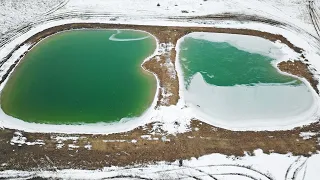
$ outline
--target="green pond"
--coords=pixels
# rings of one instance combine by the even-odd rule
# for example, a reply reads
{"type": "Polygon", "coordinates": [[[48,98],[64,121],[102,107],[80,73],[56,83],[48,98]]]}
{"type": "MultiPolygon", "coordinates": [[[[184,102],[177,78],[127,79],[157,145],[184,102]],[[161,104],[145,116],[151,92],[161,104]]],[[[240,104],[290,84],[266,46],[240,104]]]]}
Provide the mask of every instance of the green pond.
{"type": "Polygon", "coordinates": [[[152,74],[142,69],[141,65],[144,59],[151,55],[156,50],[156,42],[154,38],[148,34],[140,31],[122,30],[74,30],[56,34],[43,40],[34,47],[26,55],[15,69],[1,93],[1,107],[6,114],[25,121],[39,123],[62,124],[71,124],[105,122],[113,122],[121,120],[122,118],[139,117],[151,105],[156,91],[156,81],[152,74]]]}
{"type": "Polygon", "coordinates": [[[193,76],[199,71],[207,83],[219,86],[249,85],[254,85],[260,83],[282,83],[299,84],[302,82],[293,77],[281,74],[271,65],[272,58],[256,53],[252,53],[238,49],[227,42],[213,42],[200,39],[190,38],[186,37],[181,45],[182,49],[180,56],[186,88],[193,76]]]}
{"type": "Polygon", "coordinates": [[[305,117],[312,116],[317,107],[311,89],[304,83],[297,78],[280,73],[272,64],[276,56],[279,58],[282,52],[269,41],[265,42],[264,39],[253,39],[257,37],[250,37],[238,35],[225,35],[226,39],[222,39],[224,35],[211,33],[194,33],[189,36],[186,36],[180,45],[179,60],[183,75],[184,81],[183,93],[186,104],[194,108],[201,117],[199,118],[213,119],[214,122],[227,127],[264,127],[268,126],[277,127],[297,123],[305,117]],[[250,43],[260,46],[253,51],[248,44],[250,43]],[[270,47],[275,54],[269,55],[270,47]],[[242,36],[238,39],[237,40],[237,36],[242,36]]]}

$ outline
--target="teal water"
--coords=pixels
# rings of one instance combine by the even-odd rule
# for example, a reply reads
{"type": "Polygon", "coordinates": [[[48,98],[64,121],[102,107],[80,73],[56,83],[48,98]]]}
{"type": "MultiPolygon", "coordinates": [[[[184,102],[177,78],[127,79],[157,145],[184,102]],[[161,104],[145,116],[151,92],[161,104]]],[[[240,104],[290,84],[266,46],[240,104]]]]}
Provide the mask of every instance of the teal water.
{"type": "Polygon", "coordinates": [[[188,37],[181,43],[180,60],[184,75],[184,79],[187,87],[194,75],[198,72],[202,75],[206,82],[218,86],[250,85],[254,85],[260,83],[276,83],[280,84],[282,83],[299,84],[302,82],[295,78],[281,74],[271,65],[272,58],[258,54],[240,50],[226,42],[212,42],[204,40],[188,37]]]}
{"type": "MultiPolygon", "coordinates": [[[[224,42],[214,42],[186,36],[180,45],[179,60],[182,71],[185,84],[184,93],[184,97],[186,104],[196,109],[199,116],[210,120],[214,123],[228,127],[246,128],[251,127],[274,127],[285,126],[298,123],[312,117],[316,110],[317,106],[312,91],[309,87],[297,78],[281,74],[272,64],[273,58],[256,53],[252,53],[239,49],[228,43],[224,42]]],[[[213,32],[205,35],[212,40],[217,37],[213,32]]],[[[243,36],[240,40],[244,41],[246,40],[243,36]]],[[[249,49],[248,46],[242,49],[249,49]]],[[[258,45],[260,43],[251,43],[258,45]]]]}
{"type": "Polygon", "coordinates": [[[156,41],[149,34],[137,31],[123,30],[119,33],[115,30],[76,30],[56,34],[43,40],[33,48],[22,60],[10,77],[1,94],[1,107],[6,114],[28,122],[46,123],[55,124],[71,124],[105,122],[114,122],[126,117],[136,117],[141,115],[152,103],[156,89],[156,81],[152,74],[145,72],[141,67],[143,60],[152,54],[156,48],[156,41]],[[118,39],[125,38],[136,38],[149,37],[142,40],[130,41],[113,41],[109,39],[114,33],[118,39]]]}

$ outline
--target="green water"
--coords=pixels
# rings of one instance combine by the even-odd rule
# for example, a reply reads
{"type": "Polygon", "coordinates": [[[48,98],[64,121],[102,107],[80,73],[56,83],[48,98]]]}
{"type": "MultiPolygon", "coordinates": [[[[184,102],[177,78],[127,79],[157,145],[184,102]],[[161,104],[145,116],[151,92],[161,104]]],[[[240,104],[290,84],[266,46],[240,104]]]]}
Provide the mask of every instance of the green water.
{"type": "MultiPolygon", "coordinates": [[[[154,38],[150,37],[142,40],[132,41],[112,41],[108,38],[117,33],[117,30],[78,30],[76,31],[68,31],[54,35],[42,41],[37,45],[26,55],[10,77],[1,94],[1,107],[6,114],[28,122],[60,124],[94,123],[99,122],[109,122],[118,121],[122,118],[127,117],[136,117],[141,115],[152,103],[156,88],[156,81],[154,77],[142,69],[141,65],[144,59],[153,53],[156,47],[156,42],[154,38]]],[[[140,38],[149,35],[141,32],[125,30],[115,36],[118,38],[140,38]]]]}
{"type": "Polygon", "coordinates": [[[302,82],[292,77],[281,74],[271,64],[272,58],[260,54],[250,53],[249,52],[240,50],[228,43],[222,42],[214,42],[186,37],[181,45],[180,57],[186,88],[188,88],[190,81],[195,74],[199,72],[207,83],[219,86],[249,85],[254,85],[258,83],[280,83],[278,84],[286,83],[296,85],[302,82]]]}

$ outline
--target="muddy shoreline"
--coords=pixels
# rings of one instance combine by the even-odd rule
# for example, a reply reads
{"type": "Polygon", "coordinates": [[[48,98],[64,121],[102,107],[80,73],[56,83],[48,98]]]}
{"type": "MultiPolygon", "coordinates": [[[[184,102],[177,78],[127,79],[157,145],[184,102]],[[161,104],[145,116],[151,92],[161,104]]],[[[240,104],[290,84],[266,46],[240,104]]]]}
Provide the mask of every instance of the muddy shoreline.
{"type": "MultiPolygon", "coordinates": [[[[190,126],[191,131],[174,136],[166,133],[161,128],[161,123],[153,123],[144,125],[128,132],[103,135],[75,134],[71,135],[50,133],[34,133],[20,132],[31,142],[42,140],[45,145],[35,145],[29,146],[25,144],[12,144],[11,140],[17,130],[6,129],[0,130],[0,165],[5,164],[5,166],[0,166],[0,170],[34,170],[38,169],[51,170],[71,168],[82,169],[95,169],[107,166],[124,166],[136,163],[151,163],[157,161],[174,161],[180,159],[187,159],[213,153],[219,153],[229,155],[243,156],[245,151],[250,154],[257,149],[261,149],[266,153],[278,153],[285,154],[290,152],[295,155],[309,156],[319,150],[320,146],[317,142],[320,134],[306,140],[299,136],[300,132],[319,132],[320,126],[319,122],[292,130],[284,131],[268,131],[256,132],[252,131],[238,132],[215,127],[197,120],[193,120],[190,126]],[[82,137],[77,140],[70,140],[59,142],[54,138],[56,136],[73,136],[82,137]],[[143,135],[151,135],[151,141],[142,137],[143,135]],[[73,144],[80,147],[70,149],[69,144],[73,144]],[[84,147],[89,144],[92,146],[91,151],[84,147]],[[57,148],[57,144],[63,144],[62,148],[57,148]],[[163,136],[171,141],[163,141],[163,136]],[[132,140],[138,141],[133,144],[132,140]]],[[[192,32],[207,32],[239,34],[261,37],[273,41],[279,40],[297,52],[302,53],[303,49],[294,45],[283,36],[254,30],[205,27],[181,27],[130,25],[90,23],[74,23],[53,27],[38,33],[28,39],[20,45],[29,44],[33,46],[43,38],[61,31],[75,29],[131,29],[142,30],[150,33],[156,37],[160,43],[176,45],[178,39],[192,32]]],[[[172,78],[172,72],[164,64],[168,59],[175,65],[176,52],[174,48],[169,51],[156,56],[145,62],[143,66],[158,77],[160,84],[157,106],[168,106],[177,104],[179,98],[179,84],[177,73],[172,78]],[[162,94],[173,94],[167,97],[162,94]]],[[[282,62],[278,65],[282,71],[302,77],[307,79],[317,93],[317,86],[318,82],[314,79],[306,60],[302,61],[282,62]]],[[[22,57],[22,55],[9,69],[0,82],[2,84],[22,57]]],[[[5,61],[12,56],[12,52],[3,60],[5,61]]]]}

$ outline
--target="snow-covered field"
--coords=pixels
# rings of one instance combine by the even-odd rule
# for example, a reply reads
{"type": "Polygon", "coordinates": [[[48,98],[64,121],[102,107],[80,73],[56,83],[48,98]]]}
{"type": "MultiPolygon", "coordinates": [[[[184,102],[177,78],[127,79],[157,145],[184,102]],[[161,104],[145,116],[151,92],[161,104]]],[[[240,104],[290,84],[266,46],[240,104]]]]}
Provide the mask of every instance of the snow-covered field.
{"type": "MultiPolygon", "coordinates": [[[[254,29],[282,35],[295,45],[304,49],[304,56],[309,60],[310,66],[316,78],[320,80],[320,76],[318,72],[320,68],[320,58],[319,39],[313,25],[308,12],[308,0],[231,0],[227,1],[221,0],[164,0],[160,1],[150,0],[77,0],[38,0],[34,1],[28,0],[19,1],[9,0],[0,0],[0,60],[19,44],[36,33],[53,26],[74,22],[97,22],[112,23],[158,25],[179,26],[199,26],[254,29]],[[223,13],[234,13],[264,17],[282,22],[284,24],[275,26],[263,23],[232,20],[187,20],[186,17],[191,16],[221,14],[223,13]]],[[[254,179],[285,180],[289,179],[302,180],[317,180],[320,176],[320,170],[319,166],[320,158],[318,154],[310,157],[310,158],[276,154],[267,155],[258,150],[254,156],[246,156],[242,158],[230,157],[219,154],[215,154],[204,156],[198,159],[185,160],[181,167],[178,162],[171,164],[164,162],[154,165],[131,167],[113,167],[95,171],[75,170],[66,170],[50,172],[46,171],[32,172],[4,171],[0,173],[0,178],[4,177],[21,178],[29,176],[72,178],[80,179],[87,178],[96,179],[118,177],[141,179],[228,179],[254,179]]],[[[163,107],[152,111],[151,115],[145,120],[130,121],[119,125],[112,126],[99,124],[88,126],[66,126],[44,125],[28,123],[13,118],[9,119],[2,113],[0,121],[0,127],[13,128],[33,132],[64,132],[73,133],[77,132],[88,133],[109,133],[129,130],[149,122],[156,121],[164,123],[163,129],[171,133],[175,133],[188,131],[188,125],[190,118],[195,116],[195,112],[189,108],[184,108],[183,96],[177,106],[163,107]],[[174,125],[175,121],[181,124],[178,129],[174,125]]],[[[9,61],[1,66],[1,76],[20,55],[27,50],[29,46],[22,46],[9,61]]],[[[239,129],[230,126],[229,129],[240,130],[264,130],[264,127],[239,129]]],[[[298,124],[270,128],[274,130],[292,128],[298,124]]],[[[319,2],[315,0],[316,9],[320,11],[319,2]]],[[[310,119],[300,124],[311,123],[310,119]]],[[[221,126],[210,121],[210,124],[221,126]]]]}
{"type": "Polygon", "coordinates": [[[23,171],[6,171],[0,172],[0,178],[5,177],[9,177],[13,179],[37,177],[48,178],[77,179],[151,179],[183,179],[190,180],[194,179],[209,180],[295,180],[317,180],[320,174],[318,164],[320,161],[320,156],[319,154],[309,157],[295,156],[289,155],[291,154],[282,155],[274,153],[269,155],[264,153],[260,150],[256,150],[253,156],[246,155],[246,156],[240,158],[232,156],[227,156],[219,154],[214,154],[203,156],[197,159],[193,158],[190,160],[177,161],[173,163],[163,162],[159,162],[155,164],[145,165],[137,165],[125,167],[108,167],[98,170],[77,170],[71,169],[52,171],[35,171],[31,172],[23,171]]]}
{"type": "Polygon", "coordinates": [[[38,18],[39,18],[44,14],[48,12],[54,7],[64,1],[62,0],[35,0],[37,1],[31,0],[1,0],[0,3],[0,37],[5,34],[11,30],[16,28],[22,25],[25,25],[33,21],[38,18]]]}

